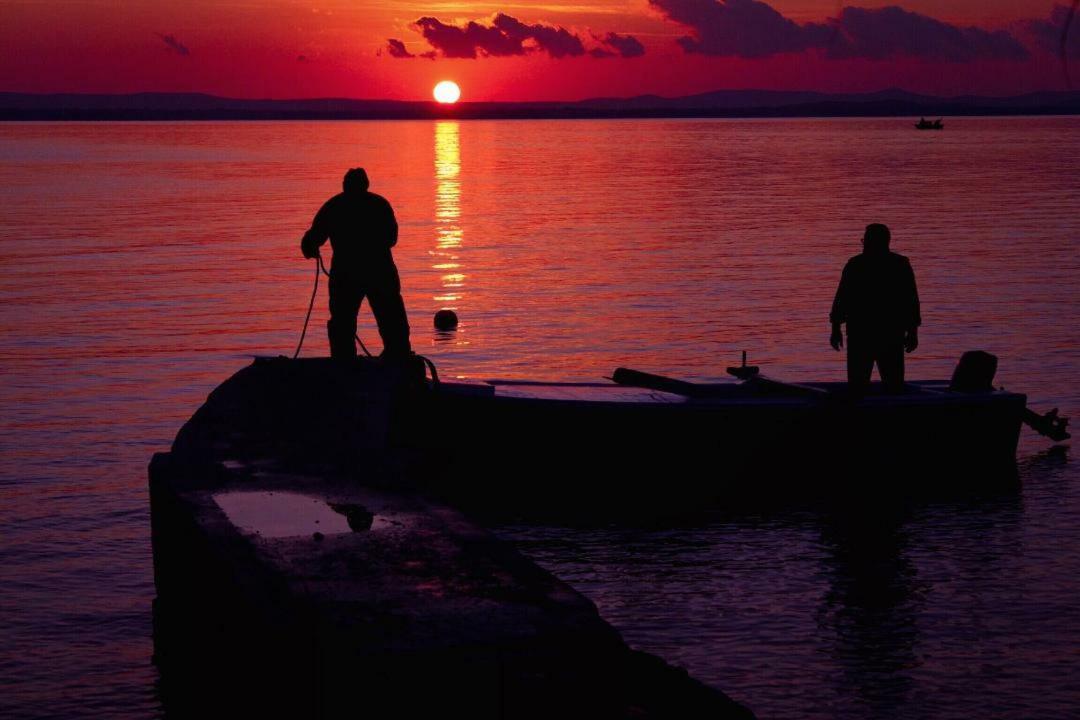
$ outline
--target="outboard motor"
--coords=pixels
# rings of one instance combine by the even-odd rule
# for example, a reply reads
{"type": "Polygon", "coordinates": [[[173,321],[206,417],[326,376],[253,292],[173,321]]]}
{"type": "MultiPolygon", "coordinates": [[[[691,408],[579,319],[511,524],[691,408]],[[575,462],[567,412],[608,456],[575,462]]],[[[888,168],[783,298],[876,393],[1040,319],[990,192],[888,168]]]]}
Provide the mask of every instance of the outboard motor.
{"type": "MultiPolygon", "coordinates": [[[[969,393],[993,392],[993,379],[996,372],[998,361],[997,357],[984,351],[968,351],[963,354],[954,371],[949,389],[954,392],[969,393]]],[[[1025,406],[1021,420],[1038,433],[1059,442],[1070,439],[1071,435],[1067,430],[1069,419],[1060,416],[1057,407],[1041,415],[1025,406]]]]}
{"type": "Polygon", "coordinates": [[[998,358],[994,355],[981,350],[964,352],[954,371],[949,388],[952,392],[973,393],[989,392],[993,390],[993,380],[997,370],[998,358]]]}

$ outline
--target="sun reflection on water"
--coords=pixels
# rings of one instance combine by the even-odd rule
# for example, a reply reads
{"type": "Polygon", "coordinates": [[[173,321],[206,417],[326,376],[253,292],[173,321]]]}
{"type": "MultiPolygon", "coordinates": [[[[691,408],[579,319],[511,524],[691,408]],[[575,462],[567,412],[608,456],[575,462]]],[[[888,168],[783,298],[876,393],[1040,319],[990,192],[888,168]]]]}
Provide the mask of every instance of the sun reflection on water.
{"type": "MultiPolygon", "coordinates": [[[[435,195],[436,245],[431,254],[435,261],[432,268],[440,272],[441,291],[432,297],[439,309],[451,309],[457,311],[464,296],[466,274],[461,271],[459,251],[463,243],[463,229],[460,224],[461,213],[460,152],[459,122],[443,121],[435,123],[434,154],[436,186],[435,195]]],[[[465,344],[455,332],[436,332],[436,340],[442,342],[453,341],[457,344],[465,344]]]]}

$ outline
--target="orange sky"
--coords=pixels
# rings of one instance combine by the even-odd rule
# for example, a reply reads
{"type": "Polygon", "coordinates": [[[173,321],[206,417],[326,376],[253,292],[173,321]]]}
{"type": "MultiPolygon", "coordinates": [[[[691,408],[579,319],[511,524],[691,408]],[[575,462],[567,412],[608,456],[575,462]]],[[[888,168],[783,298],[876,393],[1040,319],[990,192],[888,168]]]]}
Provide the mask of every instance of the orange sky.
{"type": "MultiPolygon", "coordinates": [[[[147,0],[19,0],[0,4],[0,91],[75,92],[195,91],[238,97],[292,97],[337,96],[426,100],[435,81],[449,77],[462,85],[465,100],[537,100],[644,94],[678,95],[724,88],[762,88],[858,91],[896,86],[936,93],[1008,93],[1063,87],[1059,61],[1041,50],[1025,60],[981,60],[958,62],[899,57],[884,60],[828,59],[812,52],[780,53],[757,59],[688,54],[675,41],[696,32],[665,17],[646,0],[572,0],[481,2],[379,0],[369,3],[334,0],[159,1],[147,0]],[[526,22],[563,26],[584,40],[587,48],[598,46],[593,36],[612,32],[634,35],[646,48],[643,57],[595,59],[589,56],[555,59],[539,51],[516,57],[465,59],[392,58],[384,51],[389,38],[401,39],[415,55],[432,49],[411,23],[425,15],[456,26],[470,20],[489,22],[498,11],[526,22]],[[162,36],[176,41],[171,49],[162,36]]],[[[950,23],[996,29],[1050,16],[1054,0],[898,0],[904,8],[950,23]]],[[[771,7],[797,23],[820,22],[837,15],[844,5],[877,9],[897,2],[871,1],[772,0],[771,7]]]]}

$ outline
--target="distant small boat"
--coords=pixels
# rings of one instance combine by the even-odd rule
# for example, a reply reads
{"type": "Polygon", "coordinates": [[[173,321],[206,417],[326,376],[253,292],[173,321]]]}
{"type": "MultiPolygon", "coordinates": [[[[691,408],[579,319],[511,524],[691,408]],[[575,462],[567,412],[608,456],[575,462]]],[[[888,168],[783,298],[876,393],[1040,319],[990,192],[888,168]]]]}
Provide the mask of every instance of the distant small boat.
{"type": "Polygon", "coordinates": [[[940,118],[934,121],[930,121],[923,118],[915,124],[915,128],[919,130],[939,130],[943,129],[943,120],[940,118]]]}

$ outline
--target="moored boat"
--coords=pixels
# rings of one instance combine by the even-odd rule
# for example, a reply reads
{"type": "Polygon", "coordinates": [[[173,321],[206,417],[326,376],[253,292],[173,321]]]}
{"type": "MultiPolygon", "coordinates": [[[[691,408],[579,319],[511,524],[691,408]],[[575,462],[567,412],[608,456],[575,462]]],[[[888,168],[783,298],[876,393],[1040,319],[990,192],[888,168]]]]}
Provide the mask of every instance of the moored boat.
{"type": "Polygon", "coordinates": [[[900,473],[910,477],[949,474],[957,480],[989,469],[1013,467],[1021,425],[1029,417],[1045,420],[1043,428],[1067,437],[1062,419],[1033,415],[1023,394],[993,388],[987,379],[978,390],[962,390],[955,379],[910,382],[902,394],[887,394],[875,383],[863,397],[850,397],[843,382],[786,383],[748,372],[741,382],[690,383],[620,368],[609,382],[570,383],[499,380],[475,383],[440,383],[423,420],[434,432],[423,441],[437,450],[440,464],[454,463],[455,492],[474,482],[483,493],[505,492],[520,500],[523,494],[537,499],[561,486],[594,495],[613,492],[668,499],[690,495],[710,497],[780,486],[824,489],[823,478],[870,481],[877,476],[900,473]]]}

